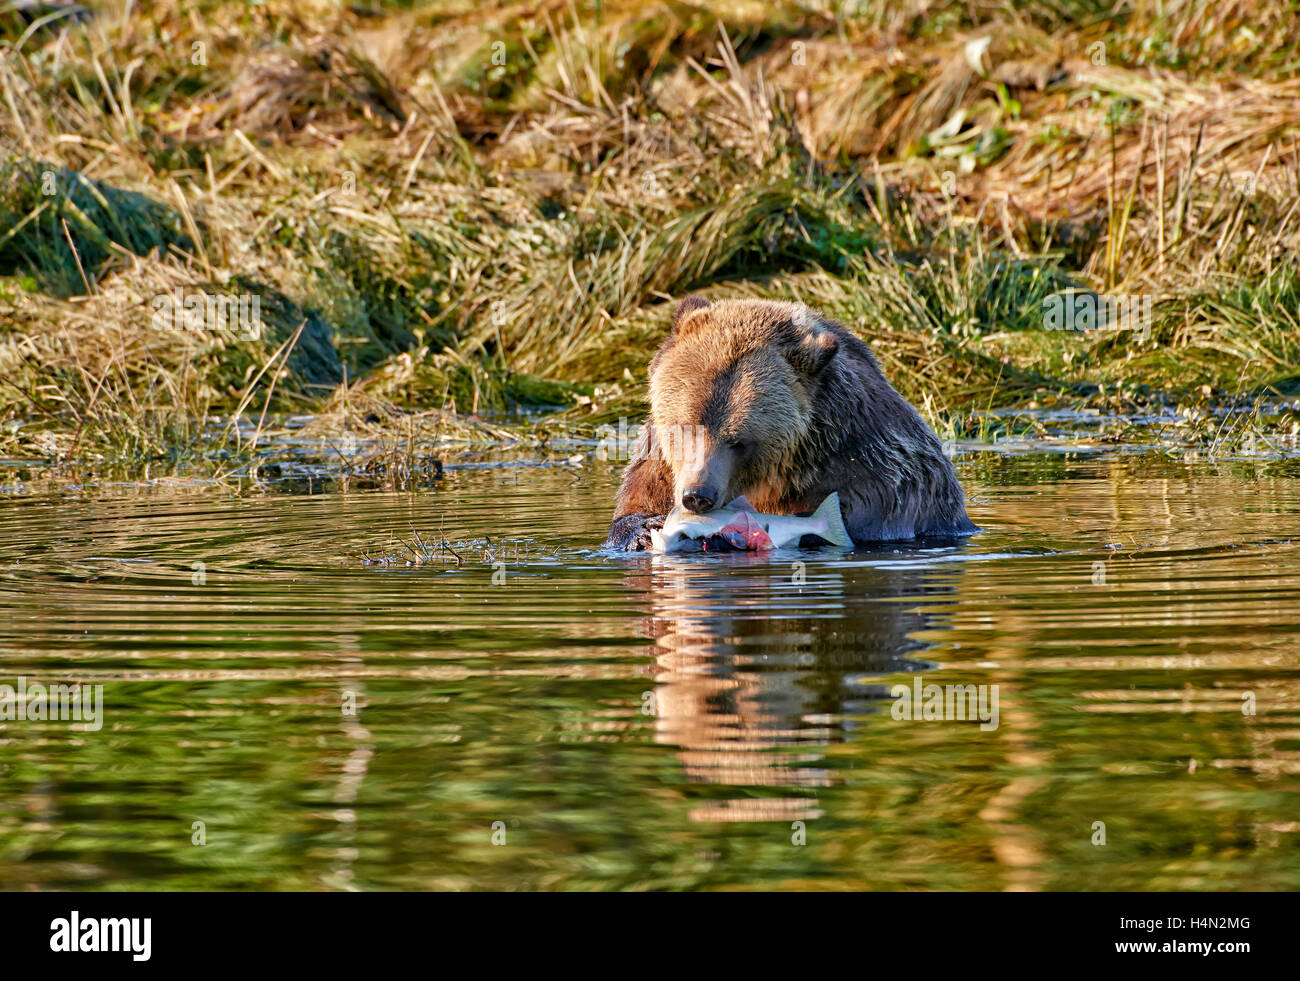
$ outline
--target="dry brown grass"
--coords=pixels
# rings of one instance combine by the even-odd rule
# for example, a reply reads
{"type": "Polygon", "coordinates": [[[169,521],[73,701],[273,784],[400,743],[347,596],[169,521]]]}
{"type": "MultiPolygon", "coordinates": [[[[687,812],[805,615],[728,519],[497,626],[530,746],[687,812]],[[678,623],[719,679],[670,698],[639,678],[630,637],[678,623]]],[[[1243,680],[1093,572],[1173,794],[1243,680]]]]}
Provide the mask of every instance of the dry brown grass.
{"type": "Polygon", "coordinates": [[[1083,399],[1116,380],[1161,391],[1285,387],[1300,377],[1296,316],[1300,15],[1289,7],[1263,19],[1256,3],[1138,0],[1108,13],[1066,3],[866,3],[853,19],[812,3],[602,3],[446,3],[363,14],[324,3],[158,3],[146,18],[106,2],[88,22],[0,36],[0,143],[18,175],[0,194],[0,408],[5,452],[154,458],[204,446],[214,417],[312,408],[324,426],[372,437],[414,419],[423,440],[493,436],[487,414],[517,403],[568,404],[566,422],[637,411],[648,355],[664,331],[671,300],[687,291],[799,297],[850,323],[873,342],[900,388],[939,417],[1064,392],[1083,399]],[[153,330],[149,299],[173,287],[264,292],[275,328],[255,343],[206,330],[153,330]],[[1044,292],[1068,284],[1156,299],[1150,336],[1050,334],[1035,319],[1044,292]],[[49,196],[36,183],[49,170],[65,176],[49,196]],[[279,363],[273,357],[302,323],[304,331],[279,363]]]}

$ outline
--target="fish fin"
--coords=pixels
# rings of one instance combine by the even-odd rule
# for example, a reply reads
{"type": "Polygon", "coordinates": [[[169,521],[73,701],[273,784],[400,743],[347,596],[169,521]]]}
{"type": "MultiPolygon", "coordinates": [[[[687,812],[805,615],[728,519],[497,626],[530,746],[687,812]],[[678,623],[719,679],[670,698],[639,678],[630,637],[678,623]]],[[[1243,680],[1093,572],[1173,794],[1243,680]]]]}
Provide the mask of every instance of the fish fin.
{"type": "Polygon", "coordinates": [[[747,511],[753,513],[758,513],[757,509],[749,502],[746,496],[742,495],[732,500],[729,504],[726,505],[726,509],[731,510],[747,511]]]}
{"type": "Polygon", "coordinates": [[[666,542],[663,533],[658,529],[650,529],[650,535],[652,546],[652,551],[659,553],[664,553],[667,551],[666,542]]]}
{"type": "Polygon", "coordinates": [[[832,544],[841,547],[852,548],[854,544],[844,524],[840,506],[838,492],[831,492],[812,514],[811,518],[815,520],[819,519],[825,522],[825,533],[818,532],[817,534],[832,544]]]}

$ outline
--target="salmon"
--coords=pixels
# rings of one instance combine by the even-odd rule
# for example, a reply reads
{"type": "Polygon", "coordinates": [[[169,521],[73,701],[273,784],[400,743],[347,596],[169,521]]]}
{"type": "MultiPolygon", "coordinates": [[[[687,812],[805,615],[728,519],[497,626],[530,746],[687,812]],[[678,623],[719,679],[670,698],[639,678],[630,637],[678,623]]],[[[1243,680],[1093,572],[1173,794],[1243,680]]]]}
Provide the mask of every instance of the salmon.
{"type": "Polygon", "coordinates": [[[798,545],[804,536],[816,536],[834,547],[853,548],[853,542],[844,525],[837,492],[832,492],[809,517],[760,513],[742,496],[726,506],[701,515],[685,511],[678,505],[666,516],[663,529],[651,529],[652,551],[662,553],[700,550],[707,551],[759,551],[798,545]]]}

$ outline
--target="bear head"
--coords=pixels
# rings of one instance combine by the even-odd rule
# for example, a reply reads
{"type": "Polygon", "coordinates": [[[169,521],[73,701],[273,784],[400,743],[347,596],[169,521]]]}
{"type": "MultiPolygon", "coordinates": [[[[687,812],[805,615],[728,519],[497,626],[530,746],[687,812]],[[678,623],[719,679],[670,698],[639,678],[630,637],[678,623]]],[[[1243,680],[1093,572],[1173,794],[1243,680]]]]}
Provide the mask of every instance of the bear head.
{"type": "Polygon", "coordinates": [[[811,435],[816,397],[830,375],[840,346],[836,331],[802,304],[756,300],[728,300],[712,303],[694,295],[683,299],[676,310],[672,332],[652,361],[649,384],[652,427],[660,456],[672,471],[674,502],[691,511],[705,513],[744,494],[759,508],[771,508],[791,486],[799,452],[811,435]]]}

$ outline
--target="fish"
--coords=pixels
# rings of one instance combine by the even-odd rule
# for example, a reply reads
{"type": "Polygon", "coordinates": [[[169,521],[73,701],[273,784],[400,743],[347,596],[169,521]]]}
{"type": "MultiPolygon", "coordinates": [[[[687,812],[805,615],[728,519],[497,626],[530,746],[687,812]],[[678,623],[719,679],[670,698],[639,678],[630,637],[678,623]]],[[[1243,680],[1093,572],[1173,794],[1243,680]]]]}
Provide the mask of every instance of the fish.
{"type": "Polygon", "coordinates": [[[724,507],[702,514],[685,511],[678,505],[666,517],[662,529],[650,529],[652,552],[665,553],[697,550],[710,551],[759,551],[797,545],[805,535],[817,536],[833,546],[852,548],[853,542],[844,524],[837,492],[832,492],[809,517],[769,514],[758,512],[743,495],[724,507]]]}

